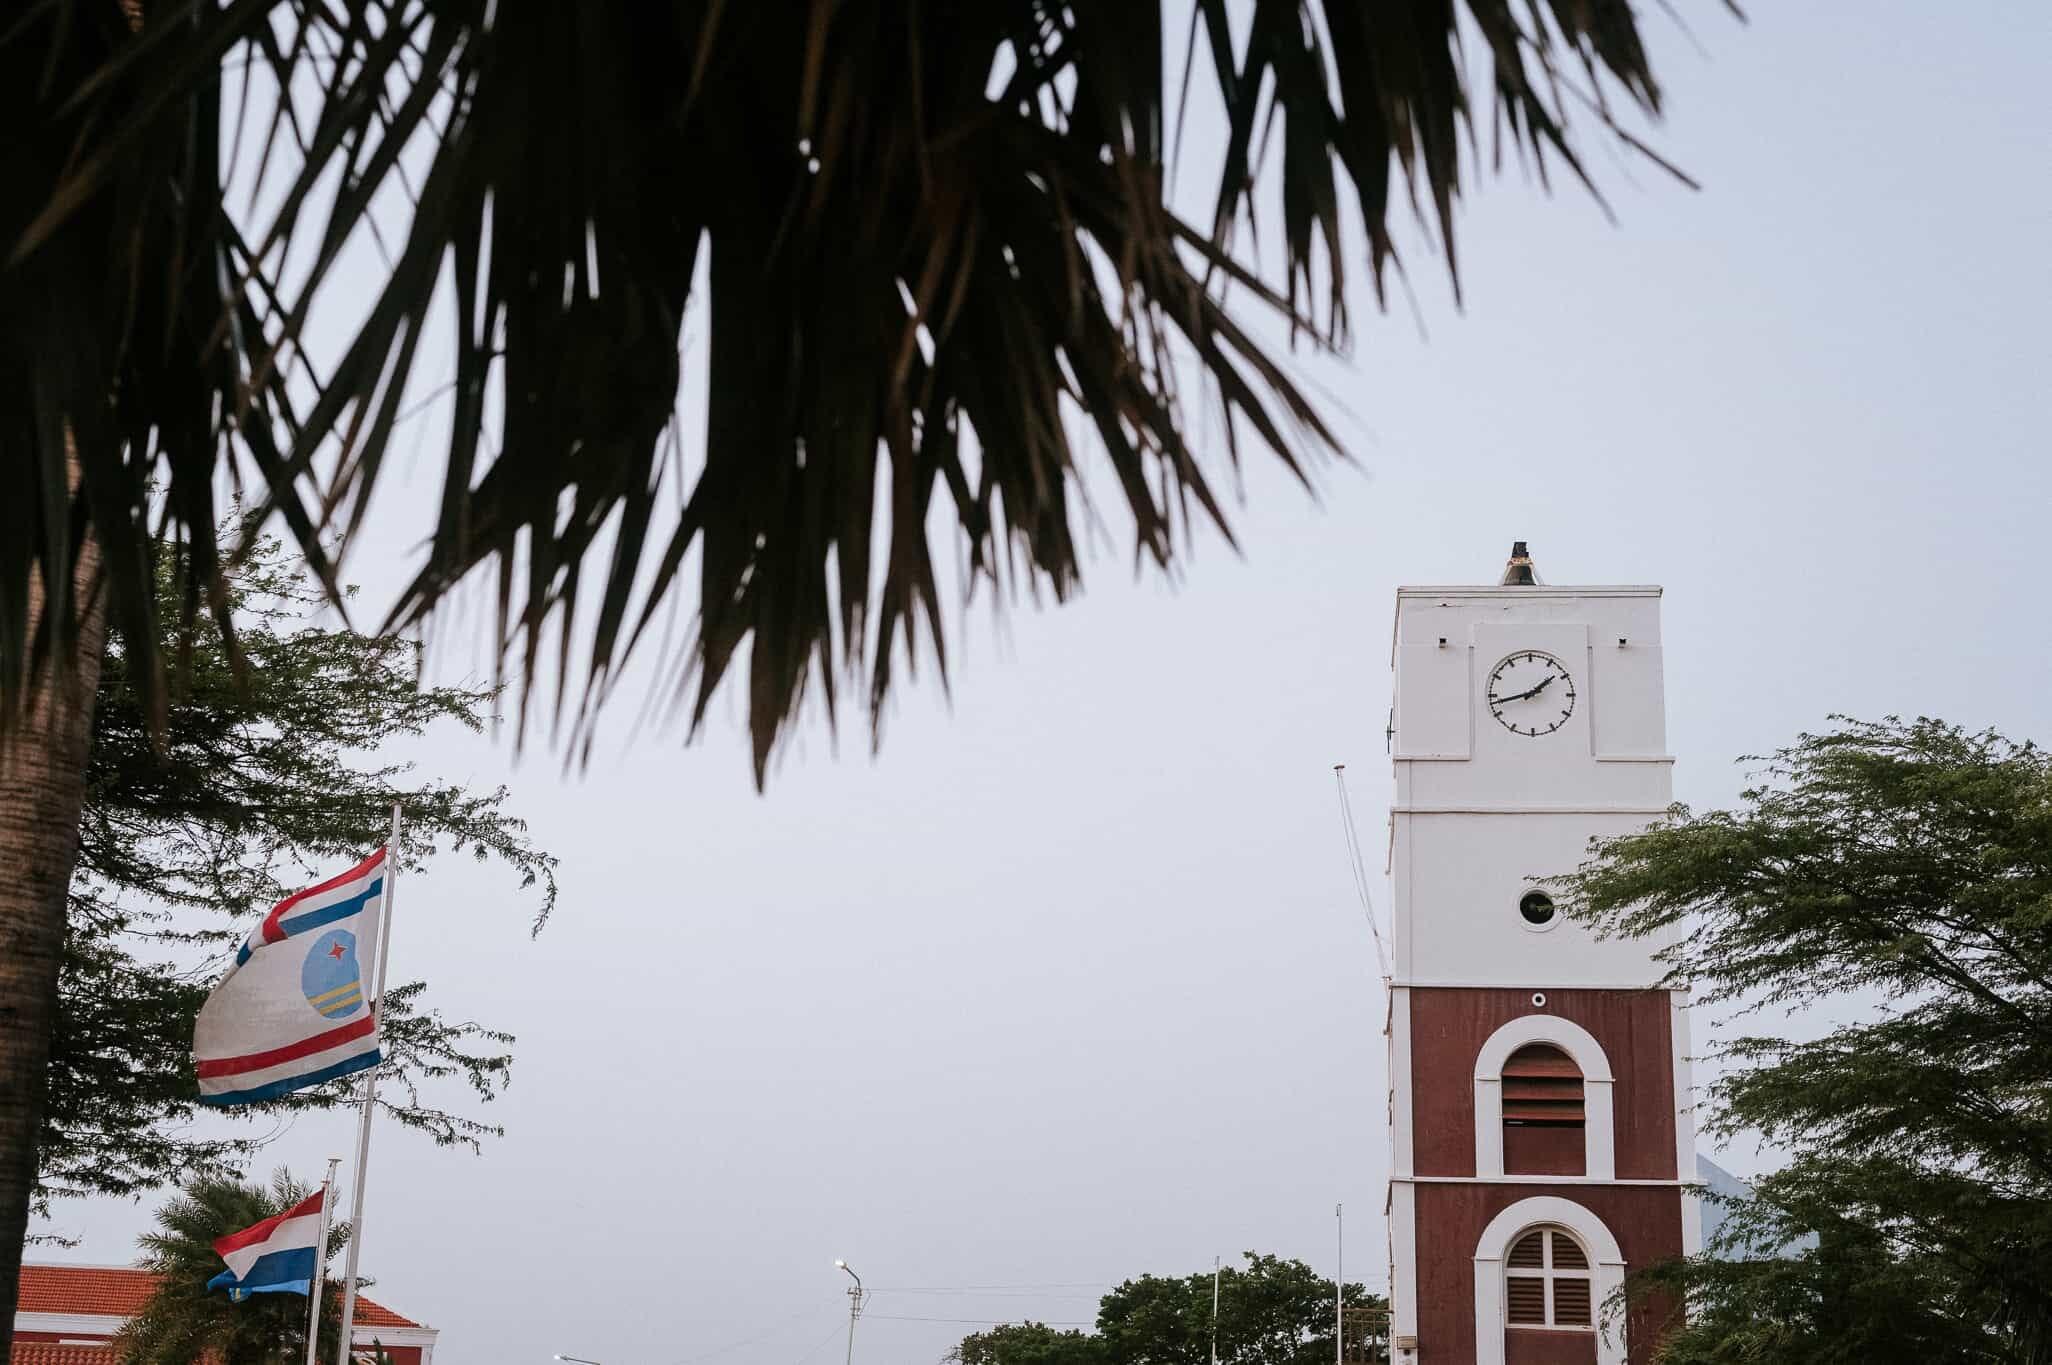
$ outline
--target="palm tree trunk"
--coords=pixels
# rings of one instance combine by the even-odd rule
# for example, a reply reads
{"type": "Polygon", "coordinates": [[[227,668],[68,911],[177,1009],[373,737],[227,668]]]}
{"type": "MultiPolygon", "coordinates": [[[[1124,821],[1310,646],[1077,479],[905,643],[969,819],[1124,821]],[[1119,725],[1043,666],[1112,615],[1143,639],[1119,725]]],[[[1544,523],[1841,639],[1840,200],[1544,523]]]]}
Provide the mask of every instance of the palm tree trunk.
{"type": "MultiPolygon", "coordinates": [[[[22,1250],[35,1180],[69,889],[75,863],[92,717],[105,640],[105,596],[96,583],[100,554],[89,531],[76,565],[76,593],[81,619],[70,647],[54,651],[45,668],[32,680],[21,710],[0,725],[0,1325],[14,1322],[22,1250]]],[[[32,584],[29,618],[32,628],[40,613],[39,590],[32,584]]]]}

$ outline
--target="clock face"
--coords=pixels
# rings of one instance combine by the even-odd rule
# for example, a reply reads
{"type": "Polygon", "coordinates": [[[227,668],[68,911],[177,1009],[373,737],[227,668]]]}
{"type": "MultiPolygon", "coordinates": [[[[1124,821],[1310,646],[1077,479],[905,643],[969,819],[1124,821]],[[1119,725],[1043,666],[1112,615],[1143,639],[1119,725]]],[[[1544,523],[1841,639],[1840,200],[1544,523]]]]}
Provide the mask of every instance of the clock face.
{"type": "Polygon", "coordinates": [[[1531,737],[1549,734],[1561,728],[1573,714],[1576,697],[1573,681],[1564,666],[1553,656],[1537,651],[1519,651],[1508,656],[1495,666],[1489,675],[1486,698],[1492,715],[1511,733],[1531,737]]]}

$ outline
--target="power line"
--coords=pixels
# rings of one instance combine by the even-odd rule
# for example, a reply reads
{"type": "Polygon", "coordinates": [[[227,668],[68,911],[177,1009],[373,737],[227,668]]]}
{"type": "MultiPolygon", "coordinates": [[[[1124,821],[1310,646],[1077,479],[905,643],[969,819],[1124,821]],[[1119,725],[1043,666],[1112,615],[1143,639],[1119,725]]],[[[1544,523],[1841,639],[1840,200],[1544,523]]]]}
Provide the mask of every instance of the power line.
{"type": "MultiPolygon", "coordinates": [[[[898,1286],[868,1290],[871,1295],[882,1292],[950,1295],[985,1294],[1025,1297],[1046,1289],[1110,1289],[1108,1282],[1062,1282],[1043,1285],[898,1286]]],[[[692,1365],[762,1341],[779,1333],[803,1317],[811,1316],[817,1309],[805,1309],[786,1316],[764,1331],[675,1360],[674,1365],[692,1365]]],[[[883,1320],[942,1323],[983,1326],[1018,1325],[1022,1320],[881,1314],[866,1310],[863,1317],[883,1320]]],[[[798,1360],[807,1361],[842,1332],[837,1308],[835,1326],[798,1360]]],[[[1056,1322],[1030,1319],[1044,1326],[1093,1327],[1094,1321],[1067,1320],[1056,1322]]],[[[1041,1297],[1063,1299],[1096,1297],[1041,1293],[1041,1297]]]]}
{"type": "MultiPolygon", "coordinates": [[[[784,1331],[793,1323],[801,1319],[814,1316],[819,1310],[815,1307],[801,1310],[778,1319],[772,1326],[751,1336],[708,1349],[680,1359],[674,1365],[691,1365],[748,1345],[754,1344],[784,1331]]],[[[837,1306],[833,1314],[835,1321],[834,1333],[838,1335],[840,1311],[837,1306]]]]}
{"type": "Polygon", "coordinates": [[[821,1340],[799,1357],[796,1365],[802,1365],[805,1361],[809,1360],[830,1342],[838,1338],[841,1334],[841,1327],[838,1320],[835,1325],[821,1340]]]}
{"type": "Polygon", "coordinates": [[[1050,1320],[1038,1319],[1016,1320],[898,1315],[871,1313],[869,1317],[882,1320],[993,1326],[1012,1325],[1021,1325],[1029,1321],[1038,1325],[1074,1327],[1095,1326],[1095,1320],[1050,1320]]]}
{"type": "Polygon", "coordinates": [[[870,1294],[887,1293],[948,1297],[1005,1297],[1039,1299],[1054,1299],[1093,1302],[1102,1297],[1101,1292],[1080,1293],[1074,1292],[1056,1292],[1038,1289],[958,1288],[899,1288],[870,1290],[870,1294]]]}
{"type": "Polygon", "coordinates": [[[1107,1289],[1113,1287],[1109,1282],[1052,1282],[1045,1283],[951,1286],[881,1286],[872,1292],[930,1293],[1017,1291],[1031,1291],[1051,1289],[1107,1289]]]}

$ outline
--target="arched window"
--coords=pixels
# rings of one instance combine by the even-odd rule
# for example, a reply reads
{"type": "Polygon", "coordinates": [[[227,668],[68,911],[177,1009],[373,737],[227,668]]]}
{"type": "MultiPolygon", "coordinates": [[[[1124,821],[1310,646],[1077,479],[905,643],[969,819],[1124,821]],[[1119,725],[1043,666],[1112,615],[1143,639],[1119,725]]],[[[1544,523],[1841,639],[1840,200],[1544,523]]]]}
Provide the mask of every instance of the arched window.
{"type": "Polygon", "coordinates": [[[1580,1067],[1563,1050],[1549,1043],[1529,1043],[1515,1050],[1503,1064],[1501,1106],[1503,1171],[1509,1174],[1584,1175],[1586,1171],[1584,1082],[1580,1067]]]}
{"type": "Polygon", "coordinates": [[[1475,1173],[1482,1178],[1519,1174],[1607,1181],[1615,1178],[1614,1076],[1602,1045],[1586,1029],[1562,1017],[1525,1013],[1507,1021],[1482,1043],[1474,1066],[1475,1173]],[[1521,1098],[1509,1108],[1511,1090],[1521,1098]]]}
{"type": "Polygon", "coordinates": [[[1566,1230],[1556,1227],[1539,1227],[1520,1236],[1505,1258],[1505,1299],[1507,1324],[1512,1327],[1592,1329],[1591,1266],[1585,1250],[1566,1230]]]}
{"type": "MultiPolygon", "coordinates": [[[[1615,1236],[1595,1212],[1567,1197],[1537,1195],[1515,1201],[1493,1215],[1476,1240],[1473,1276],[1474,1365],[1516,1365],[1520,1362],[1582,1362],[1586,1365],[1627,1365],[1631,1358],[1622,1315],[1618,1312],[1627,1266],[1615,1236]]],[[[1600,1082],[1590,1078],[1591,1091],[1600,1090],[1600,1082]]]]}

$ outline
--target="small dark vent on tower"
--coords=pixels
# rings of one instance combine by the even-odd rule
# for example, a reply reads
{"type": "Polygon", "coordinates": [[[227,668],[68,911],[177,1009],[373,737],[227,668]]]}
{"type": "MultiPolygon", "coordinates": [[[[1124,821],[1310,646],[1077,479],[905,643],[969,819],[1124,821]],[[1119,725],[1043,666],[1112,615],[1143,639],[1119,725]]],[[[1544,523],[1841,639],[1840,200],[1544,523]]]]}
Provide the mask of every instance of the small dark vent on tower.
{"type": "Polygon", "coordinates": [[[1525,541],[1520,540],[1514,543],[1500,583],[1505,586],[1536,586],[1541,584],[1525,541]]]}

